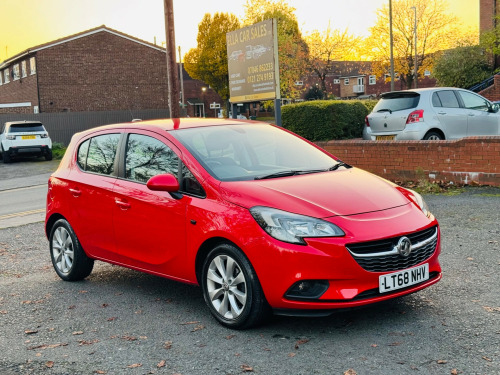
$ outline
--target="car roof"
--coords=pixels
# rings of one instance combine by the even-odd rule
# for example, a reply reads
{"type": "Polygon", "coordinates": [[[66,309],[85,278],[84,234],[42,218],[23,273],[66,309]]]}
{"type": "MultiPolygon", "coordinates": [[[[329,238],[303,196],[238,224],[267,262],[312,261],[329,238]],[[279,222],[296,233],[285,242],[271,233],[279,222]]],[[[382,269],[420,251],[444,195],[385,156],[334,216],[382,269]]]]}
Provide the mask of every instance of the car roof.
{"type": "Polygon", "coordinates": [[[137,128],[155,130],[162,130],[169,131],[173,130],[193,128],[213,126],[236,125],[240,125],[246,123],[263,123],[249,120],[221,119],[215,118],[180,118],[172,119],[168,118],[166,119],[144,120],[139,121],[135,120],[131,122],[106,125],[90,129],[81,133],[83,134],[96,131],[119,128],[137,128]]]}
{"type": "Polygon", "coordinates": [[[389,92],[385,92],[381,95],[383,96],[387,94],[408,93],[424,93],[437,91],[448,90],[468,91],[470,91],[465,89],[454,87],[429,87],[427,88],[419,88],[415,89],[401,90],[389,92]]]}

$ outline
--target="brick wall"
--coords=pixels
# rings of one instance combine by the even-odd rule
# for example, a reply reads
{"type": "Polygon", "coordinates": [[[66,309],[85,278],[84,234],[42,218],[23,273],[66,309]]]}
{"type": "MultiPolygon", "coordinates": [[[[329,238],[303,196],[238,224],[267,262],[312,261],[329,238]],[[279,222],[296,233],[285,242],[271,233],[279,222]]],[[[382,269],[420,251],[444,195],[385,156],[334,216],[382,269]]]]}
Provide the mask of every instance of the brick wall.
{"type": "Polygon", "coordinates": [[[496,10],[496,0],[480,0],[480,32],[487,31],[493,29],[495,25],[494,19],[496,10]]]}
{"type": "Polygon", "coordinates": [[[493,85],[479,92],[479,94],[491,101],[499,101],[500,99],[500,75],[496,74],[494,77],[494,81],[493,85]]]}
{"type": "Polygon", "coordinates": [[[369,141],[357,140],[318,142],[317,144],[347,163],[376,174],[392,181],[414,181],[423,178],[433,181],[450,181],[454,183],[467,184],[472,182],[487,185],[500,186],[500,137],[490,136],[492,137],[471,137],[453,141],[369,141]]]}
{"type": "MultiPolygon", "coordinates": [[[[9,112],[26,113],[33,113],[33,107],[38,105],[37,80],[37,75],[30,75],[29,68],[28,57],[26,59],[28,72],[26,77],[15,80],[11,78],[9,83],[3,83],[0,87],[0,104],[5,104],[25,102],[31,102],[31,107],[22,107],[22,109],[16,108],[10,108],[9,112]]],[[[0,113],[5,113],[8,109],[0,109],[0,113]]],[[[21,61],[20,59],[19,66],[21,61]]]]}

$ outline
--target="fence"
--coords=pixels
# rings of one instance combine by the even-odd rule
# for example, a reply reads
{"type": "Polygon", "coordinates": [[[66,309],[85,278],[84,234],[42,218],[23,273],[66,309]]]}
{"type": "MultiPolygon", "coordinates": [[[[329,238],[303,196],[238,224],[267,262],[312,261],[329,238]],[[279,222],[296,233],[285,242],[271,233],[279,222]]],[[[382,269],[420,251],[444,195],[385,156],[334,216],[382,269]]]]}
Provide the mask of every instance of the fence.
{"type": "Polygon", "coordinates": [[[73,134],[98,126],[115,123],[129,122],[133,119],[138,118],[145,120],[148,119],[169,118],[169,113],[168,109],[154,109],[152,110],[114,111],[84,112],[43,113],[35,114],[0,114],[0,129],[4,122],[25,120],[32,121],[39,121],[43,123],[49,134],[53,142],[58,142],[68,146],[73,134]]]}

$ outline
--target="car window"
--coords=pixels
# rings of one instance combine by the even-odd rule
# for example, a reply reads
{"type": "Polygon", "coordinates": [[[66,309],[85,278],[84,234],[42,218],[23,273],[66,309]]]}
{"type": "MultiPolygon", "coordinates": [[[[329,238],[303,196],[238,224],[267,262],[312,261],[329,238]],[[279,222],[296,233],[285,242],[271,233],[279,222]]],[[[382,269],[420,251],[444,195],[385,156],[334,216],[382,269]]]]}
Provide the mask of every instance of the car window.
{"type": "Polygon", "coordinates": [[[78,165],[84,170],[86,169],[86,165],[88,153],[88,151],[90,143],[90,139],[84,142],[80,145],[78,149],[77,160],[78,165]]]}
{"type": "Polygon", "coordinates": [[[392,93],[384,94],[373,109],[373,112],[386,111],[391,111],[391,112],[410,109],[415,108],[418,106],[420,95],[416,93],[412,92],[396,92],[392,93]]]}
{"type": "Polygon", "coordinates": [[[432,99],[432,103],[434,107],[455,108],[459,108],[460,106],[457,98],[455,94],[452,90],[441,90],[443,91],[438,91],[434,93],[432,99]]]}
{"type": "Polygon", "coordinates": [[[482,98],[482,97],[472,93],[461,91],[458,92],[461,97],[464,104],[465,108],[483,111],[488,111],[489,109],[488,103],[486,99],[482,98]]]}
{"type": "Polygon", "coordinates": [[[8,132],[10,133],[25,132],[44,132],[45,130],[42,124],[32,123],[26,123],[22,124],[12,124],[9,128],[8,132]]]}
{"type": "Polygon", "coordinates": [[[90,140],[90,144],[86,161],[85,170],[91,172],[107,175],[112,175],[114,171],[114,163],[117,149],[120,137],[120,134],[107,134],[94,137],[90,140]]]}
{"type": "Polygon", "coordinates": [[[205,192],[197,180],[172,149],[162,142],[152,137],[138,134],[130,134],[128,138],[127,145],[125,168],[125,178],[137,182],[145,183],[152,177],[159,174],[169,173],[181,179],[179,191],[199,196],[205,196],[205,192]],[[179,177],[179,164],[181,167],[181,174],[179,177]]]}

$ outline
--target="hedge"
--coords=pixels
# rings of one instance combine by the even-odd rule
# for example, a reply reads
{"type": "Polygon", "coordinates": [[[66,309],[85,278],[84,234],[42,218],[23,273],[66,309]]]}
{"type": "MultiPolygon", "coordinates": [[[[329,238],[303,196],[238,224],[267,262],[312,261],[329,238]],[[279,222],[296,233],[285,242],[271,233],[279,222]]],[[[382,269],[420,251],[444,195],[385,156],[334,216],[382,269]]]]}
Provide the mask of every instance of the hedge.
{"type": "Polygon", "coordinates": [[[282,107],[282,122],[284,127],[294,132],[311,141],[324,141],[336,139],[341,139],[360,138],[362,134],[365,118],[377,101],[363,101],[319,100],[287,105],[282,107]]]}

